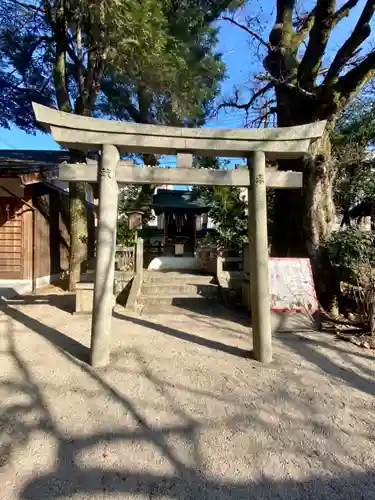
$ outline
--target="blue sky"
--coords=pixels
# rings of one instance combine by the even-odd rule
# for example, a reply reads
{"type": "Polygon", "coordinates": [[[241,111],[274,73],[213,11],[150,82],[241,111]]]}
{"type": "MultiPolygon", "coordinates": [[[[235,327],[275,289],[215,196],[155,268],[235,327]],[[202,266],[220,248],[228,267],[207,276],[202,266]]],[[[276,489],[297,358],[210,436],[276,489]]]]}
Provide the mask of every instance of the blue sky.
{"type": "MultiPolygon", "coordinates": [[[[236,85],[246,98],[246,84],[251,74],[261,70],[261,63],[254,62],[254,54],[256,47],[253,43],[249,46],[249,36],[243,31],[225,21],[220,21],[220,35],[218,49],[222,54],[227,67],[227,77],[222,86],[222,93],[224,97],[230,97],[236,85]]],[[[40,133],[33,135],[27,134],[21,130],[14,128],[10,130],[0,128],[0,149],[30,149],[34,150],[47,149],[60,149],[50,135],[40,133]]],[[[267,39],[269,31],[274,19],[274,1],[253,0],[250,4],[252,8],[246,7],[237,13],[236,18],[241,20],[256,12],[261,15],[263,38],[267,39]]],[[[361,0],[351,16],[338,25],[335,31],[335,36],[329,41],[328,59],[345,39],[353,27],[363,7],[365,0],[361,0]]],[[[244,114],[236,110],[226,111],[222,110],[217,118],[211,119],[207,126],[213,127],[240,127],[244,125],[244,114]]],[[[302,0],[301,4],[307,11],[316,3],[309,0],[302,0]]],[[[171,163],[172,159],[166,157],[166,162],[171,163]]],[[[344,2],[340,1],[338,7],[344,2]]]]}

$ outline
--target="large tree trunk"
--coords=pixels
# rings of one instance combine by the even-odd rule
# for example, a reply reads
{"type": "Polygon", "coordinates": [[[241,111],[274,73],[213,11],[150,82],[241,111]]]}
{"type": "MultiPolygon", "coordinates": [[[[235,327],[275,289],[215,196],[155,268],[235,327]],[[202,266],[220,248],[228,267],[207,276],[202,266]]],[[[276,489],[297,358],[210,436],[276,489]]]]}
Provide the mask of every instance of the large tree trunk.
{"type": "MultiPolygon", "coordinates": [[[[69,274],[69,290],[74,291],[76,287],[76,283],[80,280],[81,268],[82,264],[87,258],[88,233],[86,195],[86,183],[71,182],[69,185],[70,223],[70,251],[69,274]]],[[[85,154],[80,151],[70,150],[70,159],[71,163],[81,163],[85,162],[85,154]]]]}
{"type": "MultiPolygon", "coordinates": [[[[69,278],[69,289],[74,291],[76,284],[80,279],[81,263],[86,259],[87,253],[87,243],[88,233],[87,229],[86,198],[86,187],[84,183],[70,183],[69,188],[70,235],[69,278]]],[[[56,18],[53,25],[55,34],[56,46],[56,51],[53,74],[58,108],[62,111],[70,113],[72,110],[69,92],[66,64],[67,26],[66,13],[62,4],[56,12],[56,18]]],[[[70,150],[70,163],[86,161],[83,152],[70,150]]],[[[78,114],[84,114],[81,109],[78,114]]],[[[81,101],[78,97],[77,102],[81,101]]]]}
{"type": "Polygon", "coordinates": [[[330,265],[325,246],[326,241],[333,229],[335,221],[335,209],[332,197],[332,186],[335,173],[335,167],[330,156],[318,154],[307,159],[294,162],[280,162],[279,170],[289,170],[302,171],[304,176],[304,183],[303,190],[289,191],[276,191],[275,196],[273,233],[272,242],[272,255],[286,257],[309,257],[311,260],[318,297],[323,307],[336,314],[339,285],[336,274],[330,265]]]}
{"type": "MultiPolygon", "coordinates": [[[[331,145],[329,135],[331,124],[329,124],[327,132],[324,138],[313,145],[310,155],[306,158],[290,161],[279,161],[279,170],[293,170],[303,172],[304,182],[303,190],[288,191],[279,189],[275,194],[273,236],[272,241],[272,255],[283,257],[309,257],[311,260],[318,297],[321,304],[333,314],[337,314],[337,304],[339,293],[339,284],[336,273],[330,264],[325,247],[326,242],[334,227],[335,221],[335,208],[333,200],[333,183],[336,172],[336,166],[331,155],[331,145]]],[[[292,107],[300,114],[296,116],[291,113],[291,106],[287,106],[287,112],[283,113],[282,99],[279,99],[279,126],[290,126],[313,122],[320,118],[309,112],[312,108],[306,104],[297,103],[292,107]],[[301,110],[305,111],[301,117],[301,110]]]]}
{"type": "Polygon", "coordinates": [[[337,272],[331,265],[327,252],[326,243],[335,226],[336,213],[333,198],[333,187],[337,166],[331,155],[331,146],[328,132],[326,137],[312,148],[311,156],[305,161],[304,176],[304,231],[307,251],[311,261],[318,295],[321,305],[334,316],[338,315],[338,306],[340,294],[340,282],[337,272]]]}
{"type": "Polygon", "coordinates": [[[69,290],[74,291],[76,287],[76,283],[80,280],[81,268],[82,263],[87,259],[87,244],[88,236],[86,204],[86,183],[70,183],[69,187],[70,205],[70,251],[69,274],[69,290]]]}

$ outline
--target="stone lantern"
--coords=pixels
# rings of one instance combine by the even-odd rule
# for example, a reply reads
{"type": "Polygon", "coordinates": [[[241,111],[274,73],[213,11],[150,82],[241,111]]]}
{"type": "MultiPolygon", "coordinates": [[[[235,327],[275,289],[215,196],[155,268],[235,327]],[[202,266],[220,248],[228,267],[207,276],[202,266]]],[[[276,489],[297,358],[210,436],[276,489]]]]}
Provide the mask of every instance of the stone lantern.
{"type": "Polygon", "coordinates": [[[136,235],[136,240],[137,238],[137,232],[142,229],[142,225],[143,211],[139,210],[132,210],[128,212],[127,211],[128,221],[128,226],[131,231],[135,231],[136,235]]]}

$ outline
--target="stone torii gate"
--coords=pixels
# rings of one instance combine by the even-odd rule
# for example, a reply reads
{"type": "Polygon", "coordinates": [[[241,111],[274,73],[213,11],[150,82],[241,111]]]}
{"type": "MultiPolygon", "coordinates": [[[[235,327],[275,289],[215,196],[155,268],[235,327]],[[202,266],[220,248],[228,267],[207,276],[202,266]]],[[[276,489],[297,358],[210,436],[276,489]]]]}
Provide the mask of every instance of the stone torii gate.
{"type": "Polygon", "coordinates": [[[271,319],[268,277],[268,249],[266,187],[277,189],[303,188],[302,173],[266,171],[266,160],[288,159],[300,157],[308,153],[311,143],[322,137],[326,122],[321,122],[288,128],[256,129],[183,128],[127,123],[79,116],[62,112],[34,103],[33,107],[37,121],[50,131],[57,143],[64,147],[83,150],[96,149],[101,152],[99,166],[82,164],[60,165],[59,178],[65,181],[99,182],[99,220],[98,224],[91,346],[91,365],[102,366],[109,362],[110,350],[110,333],[112,316],[118,194],[118,183],[136,184],[223,185],[248,187],[251,299],[253,342],[253,354],[255,359],[267,363],[272,360],[271,319]],[[216,170],[198,169],[192,167],[192,155],[208,156],[247,157],[248,169],[228,170],[216,170]],[[120,154],[143,153],[177,155],[177,168],[137,166],[128,161],[120,161],[120,154]]]}

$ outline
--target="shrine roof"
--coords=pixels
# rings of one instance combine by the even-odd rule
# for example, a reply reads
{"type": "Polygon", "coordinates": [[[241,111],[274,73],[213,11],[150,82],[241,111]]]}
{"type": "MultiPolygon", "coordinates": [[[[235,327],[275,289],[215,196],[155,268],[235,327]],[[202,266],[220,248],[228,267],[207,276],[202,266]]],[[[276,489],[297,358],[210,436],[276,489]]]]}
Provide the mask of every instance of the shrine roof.
{"type": "Polygon", "coordinates": [[[25,173],[49,171],[57,168],[59,164],[69,160],[69,152],[65,151],[53,150],[49,151],[29,150],[0,150],[0,177],[10,177],[25,173]]]}
{"type": "Polygon", "coordinates": [[[154,195],[152,207],[157,215],[166,212],[172,213],[175,212],[185,212],[201,214],[209,211],[209,208],[199,195],[199,194],[193,191],[181,190],[160,190],[154,195]]]}

